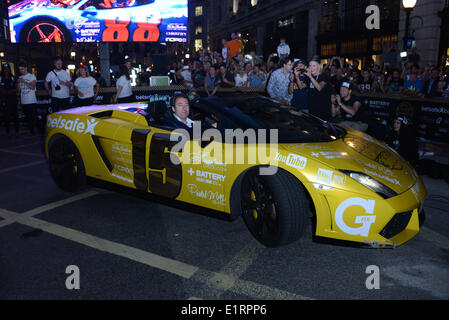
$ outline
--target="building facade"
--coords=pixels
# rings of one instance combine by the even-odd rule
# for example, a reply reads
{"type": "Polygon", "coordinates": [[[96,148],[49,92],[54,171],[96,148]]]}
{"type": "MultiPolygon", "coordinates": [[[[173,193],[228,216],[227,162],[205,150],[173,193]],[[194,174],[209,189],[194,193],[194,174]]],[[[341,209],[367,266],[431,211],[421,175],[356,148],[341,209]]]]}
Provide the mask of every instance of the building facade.
{"type": "MultiPolygon", "coordinates": [[[[324,63],[334,56],[343,56],[351,62],[357,60],[361,66],[374,62],[382,63],[386,47],[392,46],[397,48],[398,53],[402,51],[405,32],[406,16],[401,0],[249,0],[209,0],[209,44],[212,50],[220,50],[222,39],[229,40],[231,32],[239,32],[245,45],[245,53],[255,49],[257,54],[266,56],[275,51],[281,37],[284,37],[291,48],[291,56],[298,58],[310,58],[315,55],[319,55],[324,63]],[[371,16],[366,11],[367,7],[375,4],[379,9],[379,29],[367,29],[366,20],[371,16]]],[[[442,54],[447,52],[447,14],[448,0],[417,0],[416,6],[411,13],[410,20],[409,36],[415,39],[413,45],[417,47],[421,58],[422,65],[438,63],[442,54]]]]}
{"type": "Polygon", "coordinates": [[[257,55],[268,55],[275,52],[281,37],[285,38],[291,49],[292,56],[306,58],[314,55],[316,46],[316,31],[319,19],[321,1],[305,0],[210,0],[210,33],[211,47],[215,50],[221,48],[222,39],[229,40],[232,32],[240,33],[245,46],[245,51],[255,50],[257,55]]]}
{"type": "Polygon", "coordinates": [[[201,49],[210,49],[209,44],[208,32],[209,34],[209,16],[210,2],[212,1],[206,0],[189,0],[188,4],[189,8],[189,48],[190,52],[195,52],[201,49]]]}

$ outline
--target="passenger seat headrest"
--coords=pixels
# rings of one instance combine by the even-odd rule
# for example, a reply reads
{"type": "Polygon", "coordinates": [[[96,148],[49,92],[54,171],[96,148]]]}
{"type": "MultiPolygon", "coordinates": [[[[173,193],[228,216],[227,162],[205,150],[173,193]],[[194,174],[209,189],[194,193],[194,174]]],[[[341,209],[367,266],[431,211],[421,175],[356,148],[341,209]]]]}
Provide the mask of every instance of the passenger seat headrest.
{"type": "Polygon", "coordinates": [[[153,101],[148,104],[148,106],[147,111],[156,122],[162,121],[168,109],[167,104],[165,101],[153,101]]]}

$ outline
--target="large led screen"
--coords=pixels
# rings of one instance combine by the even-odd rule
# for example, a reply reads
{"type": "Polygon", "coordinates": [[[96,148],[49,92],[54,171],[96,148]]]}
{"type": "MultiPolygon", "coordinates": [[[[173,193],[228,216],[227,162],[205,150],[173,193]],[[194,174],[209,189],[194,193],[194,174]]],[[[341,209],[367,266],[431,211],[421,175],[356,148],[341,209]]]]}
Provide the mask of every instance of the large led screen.
{"type": "Polygon", "coordinates": [[[188,10],[187,0],[38,0],[34,1],[28,0],[18,1],[8,0],[8,8],[11,38],[11,42],[20,43],[55,42],[187,42],[188,10]]]}

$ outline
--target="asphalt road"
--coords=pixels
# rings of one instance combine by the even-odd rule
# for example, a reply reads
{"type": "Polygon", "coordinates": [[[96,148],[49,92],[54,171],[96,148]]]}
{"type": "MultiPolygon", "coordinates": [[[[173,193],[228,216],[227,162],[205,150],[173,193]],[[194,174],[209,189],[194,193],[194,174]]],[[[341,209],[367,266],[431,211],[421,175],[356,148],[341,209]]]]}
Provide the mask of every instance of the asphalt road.
{"type": "Polygon", "coordinates": [[[90,188],[80,193],[69,194],[62,191],[52,182],[39,140],[31,136],[7,141],[3,136],[0,140],[0,299],[257,299],[449,299],[449,187],[446,182],[423,177],[429,192],[425,205],[427,218],[425,226],[416,238],[395,249],[362,249],[317,243],[313,242],[310,228],[300,241],[281,248],[268,249],[256,242],[247,230],[242,218],[232,223],[214,219],[160,204],[135,196],[98,188],[90,188]],[[379,289],[367,289],[367,266],[379,267],[379,289]],[[66,285],[78,287],[69,291],[66,285]],[[78,275],[79,282],[72,279],[78,275]]]}

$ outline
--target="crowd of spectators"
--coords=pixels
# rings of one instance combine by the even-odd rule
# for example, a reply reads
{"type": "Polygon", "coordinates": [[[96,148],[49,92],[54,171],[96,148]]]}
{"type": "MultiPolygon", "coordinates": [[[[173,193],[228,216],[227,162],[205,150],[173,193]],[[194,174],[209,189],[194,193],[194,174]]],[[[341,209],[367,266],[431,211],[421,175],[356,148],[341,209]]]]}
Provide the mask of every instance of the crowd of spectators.
{"type": "Polygon", "coordinates": [[[174,71],[172,75],[172,84],[186,85],[191,88],[203,88],[208,97],[216,95],[220,88],[262,88],[272,98],[297,111],[306,111],[322,119],[343,124],[357,130],[364,131],[389,143],[395,149],[411,161],[416,160],[417,151],[410,155],[410,150],[417,150],[409,144],[416,141],[410,128],[410,120],[402,116],[397,116],[391,124],[390,131],[380,130],[367,108],[362,101],[361,95],[365,94],[400,95],[417,98],[430,98],[449,99],[449,67],[445,65],[447,57],[442,58],[441,65],[422,65],[417,47],[413,47],[407,58],[401,58],[395,44],[384,43],[382,62],[370,61],[362,66],[359,61],[337,56],[327,60],[323,66],[323,60],[316,56],[309,61],[291,56],[289,46],[283,38],[277,47],[266,57],[256,55],[253,50],[244,55],[243,44],[238,37],[238,33],[233,33],[230,41],[222,40],[222,46],[219,51],[211,51],[199,50],[191,59],[173,62],[170,68],[174,71]]]}
{"type": "MultiPolygon", "coordinates": [[[[406,58],[400,58],[397,48],[394,44],[384,43],[381,64],[375,61],[368,62],[361,66],[358,61],[336,56],[323,62],[319,57],[314,57],[309,61],[292,56],[289,45],[283,37],[278,46],[265,56],[257,55],[255,51],[245,50],[244,45],[238,33],[232,33],[229,39],[222,39],[221,47],[213,51],[200,50],[187,59],[182,58],[169,64],[170,84],[188,87],[193,90],[201,88],[205,95],[214,96],[223,88],[256,88],[265,92],[272,98],[298,111],[304,110],[325,120],[336,122],[342,122],[358,130],[366,131],[366,112],[358,97],[358,93],[398,95],[420,98],[449,98],[449,69],[446,65],[446,57],[442,58],[441,65],[422,65],[418,49],[414,47],[406,58]]],[[[62,66],[62,60],[57,58],[54,62],[54,69],[50,70],[45,80],[45,87],[52,99],[52,106],[55,112],[67,104],[70,87],[76,91],[75,104],[80,106],[93,103],[98,93],[99,87],[105,86],[104,79],[90,76],[87,68],[78,68],[78,78],[74,82],[62,66]]],[[[16,100],[17,94],[22,95],[22,102],[26,107],[30,119],[34,117],[35,98],[29,98],[36,89],[36,82],[26,70],[26,65],[21,66],[25,74],[15,79],[12,75],[9,67],[6,63],[2,68],[0,79],[1,102],[6,116],[5,122],[8,133],[11,122],[17,129],[17,106],[11,101],[16,100]]],[[[131,61],[122,64],[113,84],[117,90],[112,102],[125,102],[133,100],[130,76],[131,61]]],[[[137,85],[147,85],[150,74],[146,70],[136,78],[137,85]]],[[[33,126],[34,120],[29,120],[30,131],[34,131],[33,126]]]]}

